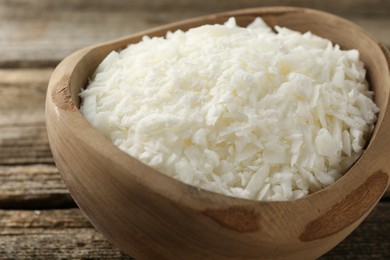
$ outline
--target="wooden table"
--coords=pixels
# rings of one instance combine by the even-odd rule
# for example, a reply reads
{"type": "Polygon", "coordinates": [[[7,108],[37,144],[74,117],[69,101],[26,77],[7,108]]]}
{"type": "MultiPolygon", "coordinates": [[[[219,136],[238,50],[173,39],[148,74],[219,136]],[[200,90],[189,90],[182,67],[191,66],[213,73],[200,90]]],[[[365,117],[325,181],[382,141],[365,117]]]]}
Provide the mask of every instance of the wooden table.
{"type": "MultiPolygon", "coordinates": [[[[0,176],[0,259],[53,259],[57,258],[118,259],[132,259],[111,245],[98,231],[93,228],[74,203],[60,177],[51,155],[46,134],[44,108],[45,93],[48,81],[55,65],[69,53],[84,46],[126,35],[173,21],[219,11],[263,5],[273,5],[272,1],[232,0],[221,1],[215,0],[202,1],[182,0],[136,1],[128,2],[117,0],[110,1],[76,0],[67,1],[51,0],[32,1],[22,0],[0,0],[0,176]]],[[[339,245],[323,257],[323,259],[390,259],[390,196],[386,194],[375,209],[359,228],[339,245]]],[[[385,46],[390,47],[390,1],[356,1],[348,0],[312,1],[286,0],[276,2],[281,5],[300,5],[318,8],[340,14],[365,28],[383,42],[385,46]]]]}

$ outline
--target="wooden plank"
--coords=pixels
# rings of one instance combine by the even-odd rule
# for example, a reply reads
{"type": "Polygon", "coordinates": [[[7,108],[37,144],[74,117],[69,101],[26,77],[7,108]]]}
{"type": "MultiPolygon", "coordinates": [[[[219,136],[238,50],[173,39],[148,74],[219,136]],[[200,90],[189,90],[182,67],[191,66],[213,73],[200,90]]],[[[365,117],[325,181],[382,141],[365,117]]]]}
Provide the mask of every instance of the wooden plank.
{"type": "Polygon", "coordinates": [[[50,164],[54,163],[50,149],[47,136],[45,124],[41,121],[36,123],[11,125],[1,126],[0,139],[0,165],[15,165],[38,164],[43,163],[50,164]]]}
{"type": "Polygon", "coordinates": [[[78,209],[70,209],[66,210],[25,211],[0,211],[0,259],[82,259],[86,258],[91,259],[132,259],[111,245],[100,233],[96,231],[78,209]]]}
{"type": "Polygon", "coordinates": [[[0,233],[2,236],[12,234],[21,234],[19,233],[23,228],[32,229],[54,229],[61,230],[59,229],[81,228],[85,229],[89,228],[93,228],[91,224],[84,216],[78,208],[72,208],[74,209],[38,210],[0,210],[0,233]]]}
{"type": "Polygon", "coordinates": [[[54,164],[47,138],[45,123],[44,107],[47,85],[53,69],[48,67],[43,69],[0,70],[0,95],[2,99],[0,106],[0,208],[61,208],[75,205],[64,184],[54,164]]]}
{"type": "Polygon", "coordinates": [[[5,209],[41,209],[60,208],[77,207],[74,202],[60,176],[57,169],[54,165],[30,165],[28,166],[0,166],[0,208],[5,209]]]}
{"type": "Polygon", "coordinates": [[[19,125],[26,125],[30,124],[35,125],[45,123],[44,111],[46,91],[50,76],[53,70],[52,68],[44,68],[42,69],[15,69],[0,69],[0,94],[1,98],[0,107],[0,134],[3,134],[3,127],[19,125]]]}
{"type": "MultiPolygon", "coordinates": [[[[78,209],[67,209],[63,210],[22,211],[6,210],[0,210],[0,258],[12,257],[12,259],[29,258],[62,258],[66,259],[70,258],[125,259],[131,259],[110,244],[100,233],[96,231],[84,217],[78,209]]],[[[363,223],[350,236],[321,259],[390,259],[390,224],[388,217],[390,214],[390,203],[381,203],[377,207],[363,223]]]]}
{"type": "MultiPolygon", "coordinates": [[[[72,1],[67,5],[56,1],[55,3],[28,1],[16,1],[17,4],[12,1],[6,1],[0,2],[0,67],[22,67],[53,66],[73,51],[86,46],[125,36],[137,32],[164,24],[184,19],[231,9],[249,7],[260,4],[259,2],[249,1],[240,1],[241,5],[231,1],[225,5],[216,4],[216,0],[209,1],[204,5],[193,5],[189,1],[179,2],[178,7],[170,0],[152,2],[147,1],[144,5],[137,1],[138,5],[128,6],[130,2],[122,6],[119,2],[111,3],[105,2],[106,9],[89,1],[89,5],[81,1],[72,1]]],[[[349,4],[343,7],[349,12],[340,14],[344,17],[360,25],[376,37],[387,46],[390,46],[390,17],[388,13],[372,15],[367,15],[376,5],[371,5],[365,14],[359,14],[359,11],[351,12],[355,7],[348,0],[349,4]]],[[[390,1],[380,1],[382,12],[388,6],[390,1]]],[[[339,8],[333,8],[332,11],[341,11],[344,1],[340,1],[339,8]]],[[[323,4],[318,5],[324,9],[330,8],[331,4],[323,4]]],[[[303,2],[296,1],[296,6],[303,2]]],[[[321,1],[321,3],[327,3],[330,1],[321,1]]],[[[363,7],[363,2],[359,1],[363,7]]]]}
{"type": "Polygon", "coordinates": [[[109,12],[77,10],[54,10],[50,12],[43,11],[38,15],[31,15],[30,10],[26,9],[19,9],[5,10],[0,8],[0,50],[8,50],[0,54],[0,67],[5,67],[52,66],[56,64],[66,56],[75,50],[92,44],[109,40],[137,32],[166,23],[201,14],[197,11],[187,10],[178,13],[164,12],[153,13],[142,11],[109,12]]]}
{"type": "Polygon", "coordinates": [[[196,1],[190,0],[154,0],[150,1],[138,0],[127,1],[119,0],[85,0],[81,1],[77,0],[69,0],[65,1],[59,0],[42,0],[38,1],[20,0],[0,0],[0,5],[12,8],[18,8],[22,7],[31,10],[41,9],[52,10],[56,9],[75,10],[87,10],[91,9],[98,10],[107,10],[111,11],[132,9],[135,10],[146,10],[157,11],[177,9],[192,9],[207,10],[211,12],[218,10],[227,10],[260,6],[298,6],[321,9],[333,12],[350,13],[375,14],[383,14],[390,13],[390,2],[387,0],[375,0],[371,1],[361,0],[329,0],[325,1],[321,0],[280,0],[276,1],[272,0],[224,0],[223,4],[218,0],[200,0],[196,1]]]}
{"type": "Polygon", "coordinates": [[[53,69],[43,69],[35,70],[25,69],[23,70],[0,70],[0,95],[3,99],[0,103],[0,165],[17,165],[47,163],[54,164],[48,143],[45,125],[45,119],[44,108],[47,85],[53,69]]]}

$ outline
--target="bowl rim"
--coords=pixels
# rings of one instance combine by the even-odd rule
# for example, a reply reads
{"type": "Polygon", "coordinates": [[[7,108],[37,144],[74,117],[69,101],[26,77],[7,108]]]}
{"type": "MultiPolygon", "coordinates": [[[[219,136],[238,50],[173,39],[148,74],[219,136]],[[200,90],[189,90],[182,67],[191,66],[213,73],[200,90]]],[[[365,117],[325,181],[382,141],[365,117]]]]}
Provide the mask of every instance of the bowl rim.
{"type": "MultiPolygon", "coordinates": [[[[140,39],[144,35],[152,35],[160,31],[195,23],[202,19],[210,22],[220,18],[261,16],[266,15],[275,16],[299,13],[316,15],[325,21],[331,17],[340,23],[347,24],[364,35],[367,39],[382,50],[382,61],[390,68],[389,55],[373,37],[358,26],[340,17],[325,12],[307,8],[289,7],[258,7],[224,12],[185,20],[169,24],[121,38],[88,47],[75,52],[62,61],[53,74],[49,84],[46,107],[46,113],[55,115],[56,120],[63,119],[76,119],[73,123],[69,121],[68,128],[79,141],[87,143],[89,147],[98,148],[101,156],[125,167],[135,165],[142,168],[141,173],[147,171],[151,173],[152,177],[138,174],[122,178],[132,178],[132,181],[138,181],[141,185],[173,202],[178,202],[189,208],[200,210],[207,208],[217,208],[221,205],[232,207],[248,207],[257,210],[271,207],[275,208],[294,207],[301,208],[301,212],[309,207],[318,208],[317,216],[323,215],[335,202],[342,201],[357,190],[366,184],[371,175],[376,174],[381,176],[381,181],[386,180],[385,189],[377,192],[375,200],[377,202],[384,192],[388,183],[388,170],[380,170],[389,167],[385,165],[385,160],[381,159],[373,154],[373,149],[384,151],[384,144],[377,140],[386,137],[384,126],[390,127],[390,116],[388,110],[389,89],[387,92],[385,108],[381,113],[375,126],[375,130],[363,154],[343,176],[334,183],[325,188],[297,200],[281,201],[261,201],[229,196],[195,187],[175,179],[165,174],[159,172],[144,164],[116,147],[111,141],[107,139],[85,119],[78,109],[79,104],[75,95],[69,88],[67,96],[59,95],[57,90],[64,75],[68,75],[67,84],[68,88],[72,83],[72,75],[79,70],[86,71],[81,62],[92,65],[89,59],[95,55],[97,49],[113,50],[128,43],[130,39],[140,39]],[[338,195],[330,201],[324,201],[324,196],[328,198],[330,193],[338,195]],[[158,185],[161,180],[169,186],[163,188],[158,185]],[[82,127],[82,131],[72,129],[76,124],[82,127]],[[137,160],[138,162],[123,162],[124,157],[129,160],[137,160]],[[67,103],[70,107],[63,106],[62,102],[67,103]],[[101,143],[97,147],[96,142],[101,143]]],[[[49,138],[51,149],[56,149],[51,134],[51,127],[48,123],[49,138]]],[[[372,208],[371,203],[359,217],[363,215],[372,208]]],[[[68,187],[66,173],[60,172],[68,187]]],[[[387,74],[387,81],[390,82],[390,76],[387,74]]],[[[77,198],[75,203],[79,204],[77,198]]]]}

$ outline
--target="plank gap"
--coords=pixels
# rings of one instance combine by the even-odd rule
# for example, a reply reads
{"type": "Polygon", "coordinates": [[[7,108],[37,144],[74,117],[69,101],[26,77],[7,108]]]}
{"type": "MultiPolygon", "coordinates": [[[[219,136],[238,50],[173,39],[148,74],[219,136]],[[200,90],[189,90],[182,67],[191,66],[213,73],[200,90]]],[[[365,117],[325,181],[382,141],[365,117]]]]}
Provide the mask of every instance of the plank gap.
{"type": "Polygon", "coordinates": [[[67,209],[78,208],[77,205],[69,194],[58,193],[58,194],[52,193],[54,194],[39,194],[27,196],[22,195],[20,196],[15,196],[3,198],[0,195],[0,209],[7,210],[42,210],[63,209],[67,209]]]}

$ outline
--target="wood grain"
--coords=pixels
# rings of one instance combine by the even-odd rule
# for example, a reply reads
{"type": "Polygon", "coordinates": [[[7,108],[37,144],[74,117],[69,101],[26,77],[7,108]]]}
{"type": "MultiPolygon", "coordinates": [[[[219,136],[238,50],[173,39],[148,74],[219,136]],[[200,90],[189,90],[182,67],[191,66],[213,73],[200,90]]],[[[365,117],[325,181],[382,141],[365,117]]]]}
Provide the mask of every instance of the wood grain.
{"type": "Polygon", "coordinates": [[[379,171],[372,175],[361,185],[341,201],[334,205],[330,210],[320,217],[308,224],[299,238],[303,241],[309,241],[328,236],[329,234],[333,234],[353,224],[358,219],[367,212],[372,205],[379,199],[386,187],[389,177],[386,173],[379,171]]]}
{"type": "Polygon", "coordinates": [[[251,7],[270,6],[298,6],[312,8],[316,8],[333,12],[373,14],[383,14],[390,13],[390,2],[386,0],[375,0],[371,1],[361,0],[330,0],[326,1],[320,0],[310,0],[306,1],[298,0],[280,0],[276,1],[272,0],[226,0],[222,3],[218,0],[200,0],[196,1],[190,0],[153,0],[149,1],[139,0],[126,1],[118,0],[86,0],[82,1],[76,0],[70,0],[66,1],[58,0],[43,0],[39,1],[17,0],[0,0],[0,5],[12,8],[17,8],[24,7],[30,10],[43,9],[50,11],[54,9],[77,10],[101,10],[114,11],[127,9],[140,10],[150,10],[157,11],[171,9],[179,10],[192,9],[208,10],[210,13],[220,10],[227,10],[251,7]]]}
{"type": "Polygon", "coordinates": [[[23,211],[0,210],[0,258],[5,259],[102,259],[131,259],[113,246],[99,233],[94,229],[86,218],[81,213],[78,209],[69,209],[63,210],[23,211]]]}
{"type": "Polygon", "coordinates": [[[36,123],[21,124],[1,126],[0,139],[0,165],[16,165],[39,164],[45,163],[46,164],[54,164],[52,157],[47,138],[45,124],[41,122],[36,123]]]}
{"type": "Polygon", "coordinates": [[[360,25],[384,43],[385,46],[390,46],[390,34],[388,30],[390,26],[390,1],[376,0],[377,6],[362,0],[356,1],[298,1],[258,1],[244,0],[238,1],[224,1],[223,6],[218,0],[204,1],[193,1],[187,0],[133,1],[129,2],[123,1],[59,1],[9,1],[1,0],[0,5],[0,67],[21,67],[54,66],[67,55],[80,48],[131,34],[168,23],[211,13],[246,7],[273,5],[292,5],[313,7],[341,14],[344,17],[360,25]],[[368,17],[367,13],[376,14],[368,17]]]}
{"type": "MultiPolygon", "coordinates": [[[[84,217],[79,209],[66,209],[62,210],[41,210],[37,211],[27,210],[0,210],[0,259],[22,259],[31,258],[42,259],[46,258],[55,259],[85,258],[102,259],[132,259],[130,257],[121,252],[110,244],[101,234],[92,227],[88,220],[84,217]]],[[[358,227],[348,238],[327,254],[319,259],[389,259],[390,255],[390,241],[387,235],[390,231],[390,224],[387,219],[390,214],[390,205],[387,203],[381,203],[377,207],[370,215],[361,226],[358,227]]]]}
{"type": "MultiPolygon", "coordinates": [[[[0,134],[4,134],[7,135],[13,132],[14,130],[7,131],[2,129],[7,127],[18,126],[38,125],[45,123],[44,108],[45,110],[44,104],[47,86],[51,74],[53,70],[52,68],[43,68],[41,69],[0,69],[0,94],[1,98],[0,107],[0,134]]],[[[0,139],[7,138],[7,137],[4,136],[0,139]]]]}
{"type": "Polygon", "coordinates": [[[57,168],[53,165],[30,165],[28,166],[0,166],[0,208],[5,209],[42,209],[75,207],[76,206],[72,199],[59,174],[57,168]]]}
{"type": "Polygon", "coordinates": [[[390,216],[390,207],[389,203],[381,203],[383,204],[378,204],[376,208],[364,222],[346,239],[320,259],[333,259],[340,260],[349,259],[353,260],[358,259],[390,259],[390,235],[390,224],[387,217],[390,216]]]}
{"type": "Polygon", "coordinates": [[[0,165],[16,165],[37,164],[46,163],[53,164],[53,161],[48,143],[45,124],[44,107],[45,94],[52,69],[42,69],[36,70],[32,69],[14,70],[4,69],[0,71],[0,95],[3,99],[0,103],[0,165]]]}

